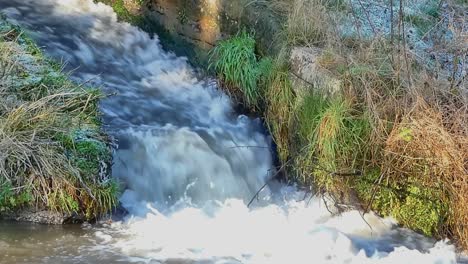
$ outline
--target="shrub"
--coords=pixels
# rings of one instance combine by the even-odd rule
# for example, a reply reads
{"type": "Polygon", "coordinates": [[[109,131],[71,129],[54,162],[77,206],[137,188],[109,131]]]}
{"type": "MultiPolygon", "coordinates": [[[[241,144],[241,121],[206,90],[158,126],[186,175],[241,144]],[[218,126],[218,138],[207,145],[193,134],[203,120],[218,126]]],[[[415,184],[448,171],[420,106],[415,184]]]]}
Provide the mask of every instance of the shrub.
{"type": "Polygon", "coordinates": [[[9,181],[4,179],[0,179],[0,213],[4,212],[8,212],[15,208],[27,205],[31,203],[33,199],[30,189],[26,188],[14,188],[9,181]]]}

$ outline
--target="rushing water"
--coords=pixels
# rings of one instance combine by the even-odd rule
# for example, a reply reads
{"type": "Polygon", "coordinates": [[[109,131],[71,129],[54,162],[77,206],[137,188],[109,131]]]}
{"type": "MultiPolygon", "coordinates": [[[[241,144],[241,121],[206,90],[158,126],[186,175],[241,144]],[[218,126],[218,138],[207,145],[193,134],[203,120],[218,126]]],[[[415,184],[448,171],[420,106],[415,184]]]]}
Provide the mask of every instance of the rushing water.
{"type": "Polygon", "coordinates": [[[228,97],[218,90],[212,80],[201,80],[185,60],[163,50],[157,37],[152,38],[145,33],[125,23],[118,23],[115,15],[110,7],[87,0],[0,0],[0,9],[12,20],[27,28],[49,55],[67,62],[68,69],[73,69],[73,78],[81,82],[88,81],[115,95],[103,100],[101,105],[106,130],[118,140],[119,146],[114,158],[113,175],[125,182],[127,189],[120,200],[130,215],[121,221],[97,226],[52,227],[11,223],[0,223],[0,263],[257,263],[456,263],[456,257],[453,246],[446,241],[436,242],[405,229],[397,228],[392,219],[382,219],[372,214],[366,214],[363,218],[358,211],[351,211],[339,216],[331,216],[321,200],[316,197],[304,200],[304,194],[293,188],[274,183],[264,190],[252,209],[245,204],[272,174],[268,139],[263,132],[259,121],[236,115],[228,97]]]}

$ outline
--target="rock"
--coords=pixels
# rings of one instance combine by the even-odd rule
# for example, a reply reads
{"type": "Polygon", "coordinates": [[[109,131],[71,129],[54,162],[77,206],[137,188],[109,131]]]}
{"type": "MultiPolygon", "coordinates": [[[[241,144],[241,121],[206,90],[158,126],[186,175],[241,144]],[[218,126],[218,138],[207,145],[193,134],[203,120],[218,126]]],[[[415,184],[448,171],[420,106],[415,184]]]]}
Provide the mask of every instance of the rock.
{"type": "Polygon", "coordinates": [[[220,19],[220,1],[197,0],[191,1],[177,0],[173,1],[163,0],[156,0],[148,2],[146,13],[149,18],[155,21],[175,36],[179,36],[203,49],[210,49],[221,36],[219,21],[220,19]]]}
{"type": "Polygon", "coordinates": [[[135,15],[141,15],[141,11],[140,4],[137,3],[137,1],[131,0],[123,0],[124,6],[130,14],[135,15]]]}
{"type": "Polygon", "coordinates": [[[60,225],[66,222],[69,217],[57,212],[52,211],[40,210],[29,209],[25,209],[20,211],[13,213],[2,215],[3,218],[9,220],[38,223],[43,224],[51,224],[60,225]]]}
{"type": "Polygon", "coordinates": [[[320,65],[320,59],[324,53],[322,49],[314,47],[294,47],[291,52],[290,61],[293,89],[299,97],[311,88],[319,90],[325,95],[331,96],[340,91],[342,85],[341,81],[325,68],[320,65]]]}

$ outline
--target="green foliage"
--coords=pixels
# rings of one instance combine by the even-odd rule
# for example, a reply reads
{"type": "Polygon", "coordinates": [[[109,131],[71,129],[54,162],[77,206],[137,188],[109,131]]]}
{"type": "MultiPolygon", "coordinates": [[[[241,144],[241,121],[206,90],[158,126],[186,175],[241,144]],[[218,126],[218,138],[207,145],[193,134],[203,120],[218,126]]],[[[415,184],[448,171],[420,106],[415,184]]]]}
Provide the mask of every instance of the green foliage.
{"type": "Polygon", "coordinates": [[[311,92],[306,95],[298,109],[298,116],[297,120],[299,133],[300,137],[299,141],[301,145],[305,145],[305,154],[298,155],[296,162],[297,169],[302,177],[303,182],[310,184],[314,183],[319,190],[327,191],[333,194],[341,190],[345,187],[341,178],[334,175],[334,173],[352,173],[361,167],[366,154],[368,150],[366,146],[370,131],[370,123],[366,116],[355,111],[349,102],[337,96],[329,99],[317,93],[311,92]]]}
{"type": "Polygon", "coordinates": [[[409,142],[413,140],[413,134],[411,129],[409,128],[402,127],[400,130],[400,134],[399,132],[398,137],[407,142],[409,142]]]}
{"type": "MultiPolygon", "coordinates": [[[[143,16],[139,15],[132,14],[125,6],[125,4],[124,0],[94,0],[97,1],[102,2],[108,5],[112,6],[113,9],[119,19],[130,23],[136,26],[141,26],[141,27],[145,26],[145,20],[143,16]]],[[[145,0],[135,0],[138,5],[140,5],[140,6],[144,4],[145,0]]]]}
{"type": "Polygon", "coordinates": [[[120,194],[120,187],[117,181],[112,179],[108,181],[98,185],[94,185],[90,186],[91,192],[95,198],[95,199],[84,201],[88,203],[86,207],[86,213],[87,218],[91,219],[100,216],[104,212],[109,212],[117,206],[118,202],[118,198],[120,194]]]}
{"type": "Polygon", "coordinates": [[[440,190],[418,185],[417,181],[413,179],[409,179],[404,182],[397,182],[393,180],[378,180],[381,176],[380,170],[371,170],[356,181],[354,187],[355,191],[361,199],[370,205],[370,209],[375,210],[385,216],[392,216],[400,223],[405,226],[421,232],[426,235],[432,235],[436,234],[448,216],[448,203],[442,199],[443,195],[440,190]]]}
{"type": "Polygon", "coordinates": [[[126,8],[125,5],[124,0],[114,0],[114,2],[112,6],[115,12],[118,16],[120,18],[124,18],[124,19],[129,17],[130,15],[130,14],[126,8]]]}
{"type": "Polygon", "coordinates": [[[14,190],[13,185],[8,181],[0,179],[0,212],[8,212],[20,207],[27,205],[33,201],[32,195],[29,189],[25,188],[25,189],[18,192],[14,190]]]}
{"type": "Polygon", "coordinates": [[[178,13],[177,19],[178,19],[181,24],[186,24],[188,21],[187,10],[185,8],[181,8],[178,13]]]}
{"type": "Polygon", "coordinates": [[[257,107],[261,94],[258,83],[262,76],[268,74],[272,64],[271,60],[265,59],[259,62],[255,53],[255,40],[252,35],[242,31],[237,35],[229,39],[219,42],[214,49],[210,52],[209,65],[209,69],[214,69],[219,76],[224,80],[227,85],[240,90],[247,104],[251,107],[257,107]]]}
{"type": "Polygon", "coordinates": [[[42,58],[43,56],[42,52],[40,49],[30,37],[24,31],[20,31],[21,33],[21,37],[19,40],[19,42],[26,46],[26,51],[30,54],[37,57],[42,58]]]}
{"type": "Polygon", "coordinates": [[[63,133],[58,133],[55,139],[59,141],[66,151],[73,165],[80,170],[81,175],[86,179],[91,179],[100,173],[101,162],[108,163],[111,161],[111,156],[107,145],[101,141],[95,140],[96,135],[89,131],[76,130],[69,134],[63,133]]]}
{"type": "MultiPolygon", "coordinates": [[[[352,162],[356,157],[355,152],[363,145],[370,130],[368,120],[363,116],[354,113],[350,103],[339,97],[335,97],[331,99],[325,99],[323,96],[311,93],[305,99],[302,105],[299,121],[300,130],[302,135],[306,136],[314,152],[330,165],[340,160],[345,163],[348,160],[352,162]]],[[[335,168],[338,166],[325,166],[331,168],[335,168]]]]}
{"type": "MultiPolygon", "coordinates": [[[[259,75],[258,84],[260,89],[266,89],[268,85],[269,80],[271,79],[274,72],[274,64],[273,60],[269,57],[264,57],[259,61],[258,68],[258,77],[259,75]]],[[[261,91],[262,96],[267,91],[261,91]]]]}
{"type": "Polygon", "coordinates": [[[109,152],[106,145],[102,142],[91,140],[87,140],[83,141],[79,141],[75,143],[75,154],[73,160],[76,165],[80,170],[86,177],[91,178],[99,174],[99,170],[102,162],[110,162],[110,157],[109,152]]]}
{"type": "Polygon", "coordinates": [[[312,140],[315,135],[315,130],[318,126],[319,121],[329,104],[328,100],[324,97],[311,92],[303,98],[303,102],[298,110],[298,125],[301,138],[301,142],[308,142],[312,140]]]}
{"type": "Polygon", "coordinates": [[[78,201],[73,197],[65,190],[61,189],[59,189],[50,193],[47,198],[48,198],[48,205],[49,207],[59,211],[62,212],[70,214],[73,213],[78,213],[80,208],[79,205],[78,201]]]}
{"type": "Polygon", "coordinates": [[[399,222],[412,229],[420,231],[426,235],[434,235],[445,220],[447,216],[447,209],[448,205],[444,203],[441,199],[440,191],[416,185],[416,183],[412,183],[406,187],[406,193],[408,193],[398,209],[393,212],[399,222]]]}

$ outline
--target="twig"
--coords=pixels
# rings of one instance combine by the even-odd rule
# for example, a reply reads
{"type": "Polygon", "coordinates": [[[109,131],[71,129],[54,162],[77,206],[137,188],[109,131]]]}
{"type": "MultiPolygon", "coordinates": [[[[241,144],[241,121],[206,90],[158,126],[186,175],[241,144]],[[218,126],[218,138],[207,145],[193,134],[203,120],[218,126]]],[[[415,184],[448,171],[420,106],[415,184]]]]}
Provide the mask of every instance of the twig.
{"type": "Polygon", "coordinates": [[[409,87],[413,87],[412,86],[411,74],[409,66],[408,56],[406,48],[406,41],[407,43],[406,37],[405,24],[404,19],[403,0],[400,0],[400,8],[399,13],[400,21],[402,28],[402,32],[403,48],[404,56],[406,67],[407,74],[409,85],[409,87]]]}
{"type": "Polygon", "coordinates": [[[323,194],[322,199],[326,208],[329,213],[333,215],[333,213],[329,208],[327,203],[325,199],[325,194],[324,196],[323,194]]]}
{"type": "Polygon", "coordinates": [[[248,204],[247,207],[251,207],[250,206],[256,198],[258,198],[259,193],[266,187],[271,179],[267,181],[266,181],[264,185],[260,188],[252,198],[248,204]]]}
{"type": "MultiPolygon", "coordinates": [[[[395,0],[390,0],[390,42],[393,49],[394,41],[394,12],[393,8],[394,4],[393,1],[395,0]]],[[[394,62],[393,53],[392,51],[392,63],[394,62]]]]}
{"type": "Polygon", "coordinates": [[[363,6],[365,5],[363,5],[361,0],[358,0],[359,3],[365,14],[370,26],[371,26],[374,36],[374,39],[377,35],[376,30],[375,31],[375,27],[372,22],[369,15],[368,10],[363,6]]]}
{"type": "MultiPolygon", "coordinates": [[[[258,198],[259,195],[262,190],[267,186],[270,181],[276,178],[283,169],[290,161],[289,159],[288,161],[283,164],[270,179],[268,179],[262,187],[257,191],[248,204],[247,207],[251,207],[250,206],[256,198],[258,198]]],[[[267,176],[270,171],[270,169],[267,173],[267,176]]]]}
{"type": "Polygon", "coordinates": [[[248,146],[237,146],[229,147],[230,149],[235,148],[261,148],[266,149],[270,147],[262,146],[252,146],[246,145],[248,146]]]}

